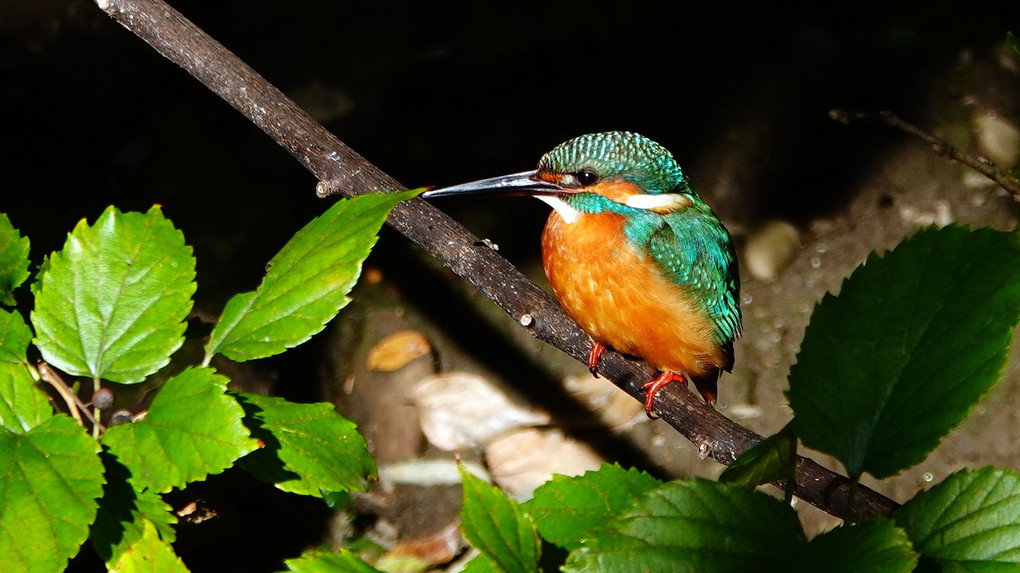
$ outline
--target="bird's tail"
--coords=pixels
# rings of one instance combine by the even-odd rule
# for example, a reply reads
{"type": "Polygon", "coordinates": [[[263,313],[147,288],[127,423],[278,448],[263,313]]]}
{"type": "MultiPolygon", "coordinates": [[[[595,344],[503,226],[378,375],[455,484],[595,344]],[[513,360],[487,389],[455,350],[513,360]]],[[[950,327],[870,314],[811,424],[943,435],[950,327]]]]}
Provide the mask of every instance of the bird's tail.
{"type": "Polygon", "coordinates": [[[698,391],[709,405],[714,405],[716,402],[718,381],[723,370],[714,370],[700,376],[690,376],[690,377],[698,391]]]}

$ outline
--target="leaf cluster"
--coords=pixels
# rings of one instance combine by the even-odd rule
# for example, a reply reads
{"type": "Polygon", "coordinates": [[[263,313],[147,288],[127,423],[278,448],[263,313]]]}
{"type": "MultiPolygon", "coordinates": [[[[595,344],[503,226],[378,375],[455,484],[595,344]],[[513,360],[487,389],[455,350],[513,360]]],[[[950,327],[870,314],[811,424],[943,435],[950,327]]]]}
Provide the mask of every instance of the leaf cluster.
{"type": "Polygon", "coordinates": [[[17,289],[30,278],[30,242],[17,231],[6,215],[0,214],[0,303],[0,354],[0,571],[60,571],[88,538],[110,570],[186,571],[173,549],[176,517],[160,495],[236,465],[287,492],[318,497],[365,488],[375,469],[362,436],[327,404],[296,404],[278,398],[230,392],[227,378],[208,365],[216,353],[240,361],[271,356],[302,343],[321,330],[342,308],[383,223],[394,205],[418,193],[412,191],[398,194],[373,194],[338,202],[296,234],[274,258],[258,290],[232,297],[213,329],[200,364],[181,365],[174,355],[185,343],[185,328],[195,290],[195,259],[181,232],[155,206],[146,213],[124,213],[110,206],[93,224],[82,220],[68,236],[63,248],[45,258],[30,288],[34,301],[29,322],[15,309],[17,289]],[[91,387],[92,394],[113,392],[115,411],[81,401],[79,390],[91,387]]]}
{"type": "Polygon", "coordinates": [[[1003,469],[962,470],[904,504],[893,516],[865,523],[845,524],[808,540],[791,505],[764,493],[733,484],[698,479],[662,482],[636,470],[607,465],[578,477],[558,476],[538,489],[533,499],[519,505],[497,489],[464,472],[463,528],[468,539],[480,552],[468,569],[529,573],[540,570],[543,542],[554,545],[568,552],[562,572],[603,571],[694,572],[699,571],[871,571],[910,572],[920,564],[955,570],[995,570],[1020,563],[1020,536],[1017,531],[1020,508],[1020,475],[1003,469]]]}

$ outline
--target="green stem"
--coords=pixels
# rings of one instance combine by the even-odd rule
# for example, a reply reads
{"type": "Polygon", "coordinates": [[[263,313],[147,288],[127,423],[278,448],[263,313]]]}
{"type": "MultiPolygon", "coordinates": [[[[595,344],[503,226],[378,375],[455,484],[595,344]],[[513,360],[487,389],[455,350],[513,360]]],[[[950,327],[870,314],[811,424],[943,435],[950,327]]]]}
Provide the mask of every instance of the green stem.
{"type": "MultiPolygon", "coordinates": [[[[93,418],[93,423],[92,434],[94,439],[98,441],[101,436],[101,429],[100,418],[101,414],[100,409],[93,404],[92,406],[93,418]]],[[[93,395],[101,389],[101,379],[97,378],[94,378],[93,383],[93,395]]]]}

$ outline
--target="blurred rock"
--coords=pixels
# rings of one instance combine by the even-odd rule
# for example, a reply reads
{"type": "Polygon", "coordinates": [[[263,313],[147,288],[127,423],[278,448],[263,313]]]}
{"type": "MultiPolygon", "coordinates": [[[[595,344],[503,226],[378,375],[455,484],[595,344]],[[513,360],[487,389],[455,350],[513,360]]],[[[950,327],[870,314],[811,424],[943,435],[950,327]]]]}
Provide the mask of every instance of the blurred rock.
{"type": "Polygon", "coordinates": [[[748,237],[744,250],[744,263],[752,278],[766,282],[772,282],[776,280],[780,273],[788,267],[795,257],[800,247],[800,233],[794,225],[786,221],[776,220],[765,223],[748,237]]]}
{"type": "Polygon", "coordinates": [[[457,485],[461,483],[460,468],[462,467],[472,474],[487,482],[492,481],[487,471],[480,464],[470,461],[458,461],[454,458],[440,459],[419,458],[414,460],[394,464],[378,466],[379,481],[385,485],[400,484],[405,484],[426,486],[437,485],[457,485]]]}
{"type": "Polygon", "coordinates": [[[611,382],[601,377],[597,378],[590,375],[585,366],[580,366],[577,370],[584,370],[583,374],[566,376],[564,380],[564,387],[572,396],[589,408],[596,418],[613,430],[622,432],[638,424],[648,420],[642,404],[623,392],[611,382]]]}
{"type": "Polygon", "coordinates": [[[559,430],[550,428],[528,428],[506,434],[494,440],[486,447],[485,456],[495,482],[511,497],[522,500],[532,497],[533,491],[551,478],[553,474],[573,476],[599,468],[605,460],[594,451],[589,444],[568,437],[559,430]]]}
{"type": "Polygon", "coordinates": [[[977,147],[982,154],[1002,168],[1007,169],[1015,165],[1020,157],[1020,131],[1014,123],[999,114],[991,112],[978,112],[973,120],[977,147]]]}
{"type": "Polygon", "coordinates": [[[440,449],[452,451],[484,445],[501,434],[521,427],[548,424],[550,419],[548,414],[520,404],[483,377],[463,372],[453,372],[434,376],[417,384],[410,395],[418,409],[422,428],[429,442],[440,449]]]}

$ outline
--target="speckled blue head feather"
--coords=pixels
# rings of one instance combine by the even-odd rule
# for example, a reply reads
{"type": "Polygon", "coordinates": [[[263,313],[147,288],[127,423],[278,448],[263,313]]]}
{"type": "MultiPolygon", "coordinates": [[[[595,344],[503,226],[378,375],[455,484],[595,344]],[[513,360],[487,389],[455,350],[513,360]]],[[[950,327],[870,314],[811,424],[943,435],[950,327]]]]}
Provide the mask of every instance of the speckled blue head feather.
{"type": "Polygon", "coordinates": [[[674,192],[693,193],[680,167],[667,149],[655,142],[639,134],[628,132],[617,131],[583,135],[560,144],[541,158],[538,168],[558,173],[574,173],[584,170],[594,171],[603,179],[622,179],[636,184],[646,193],[661,193],[674,192]]]}

